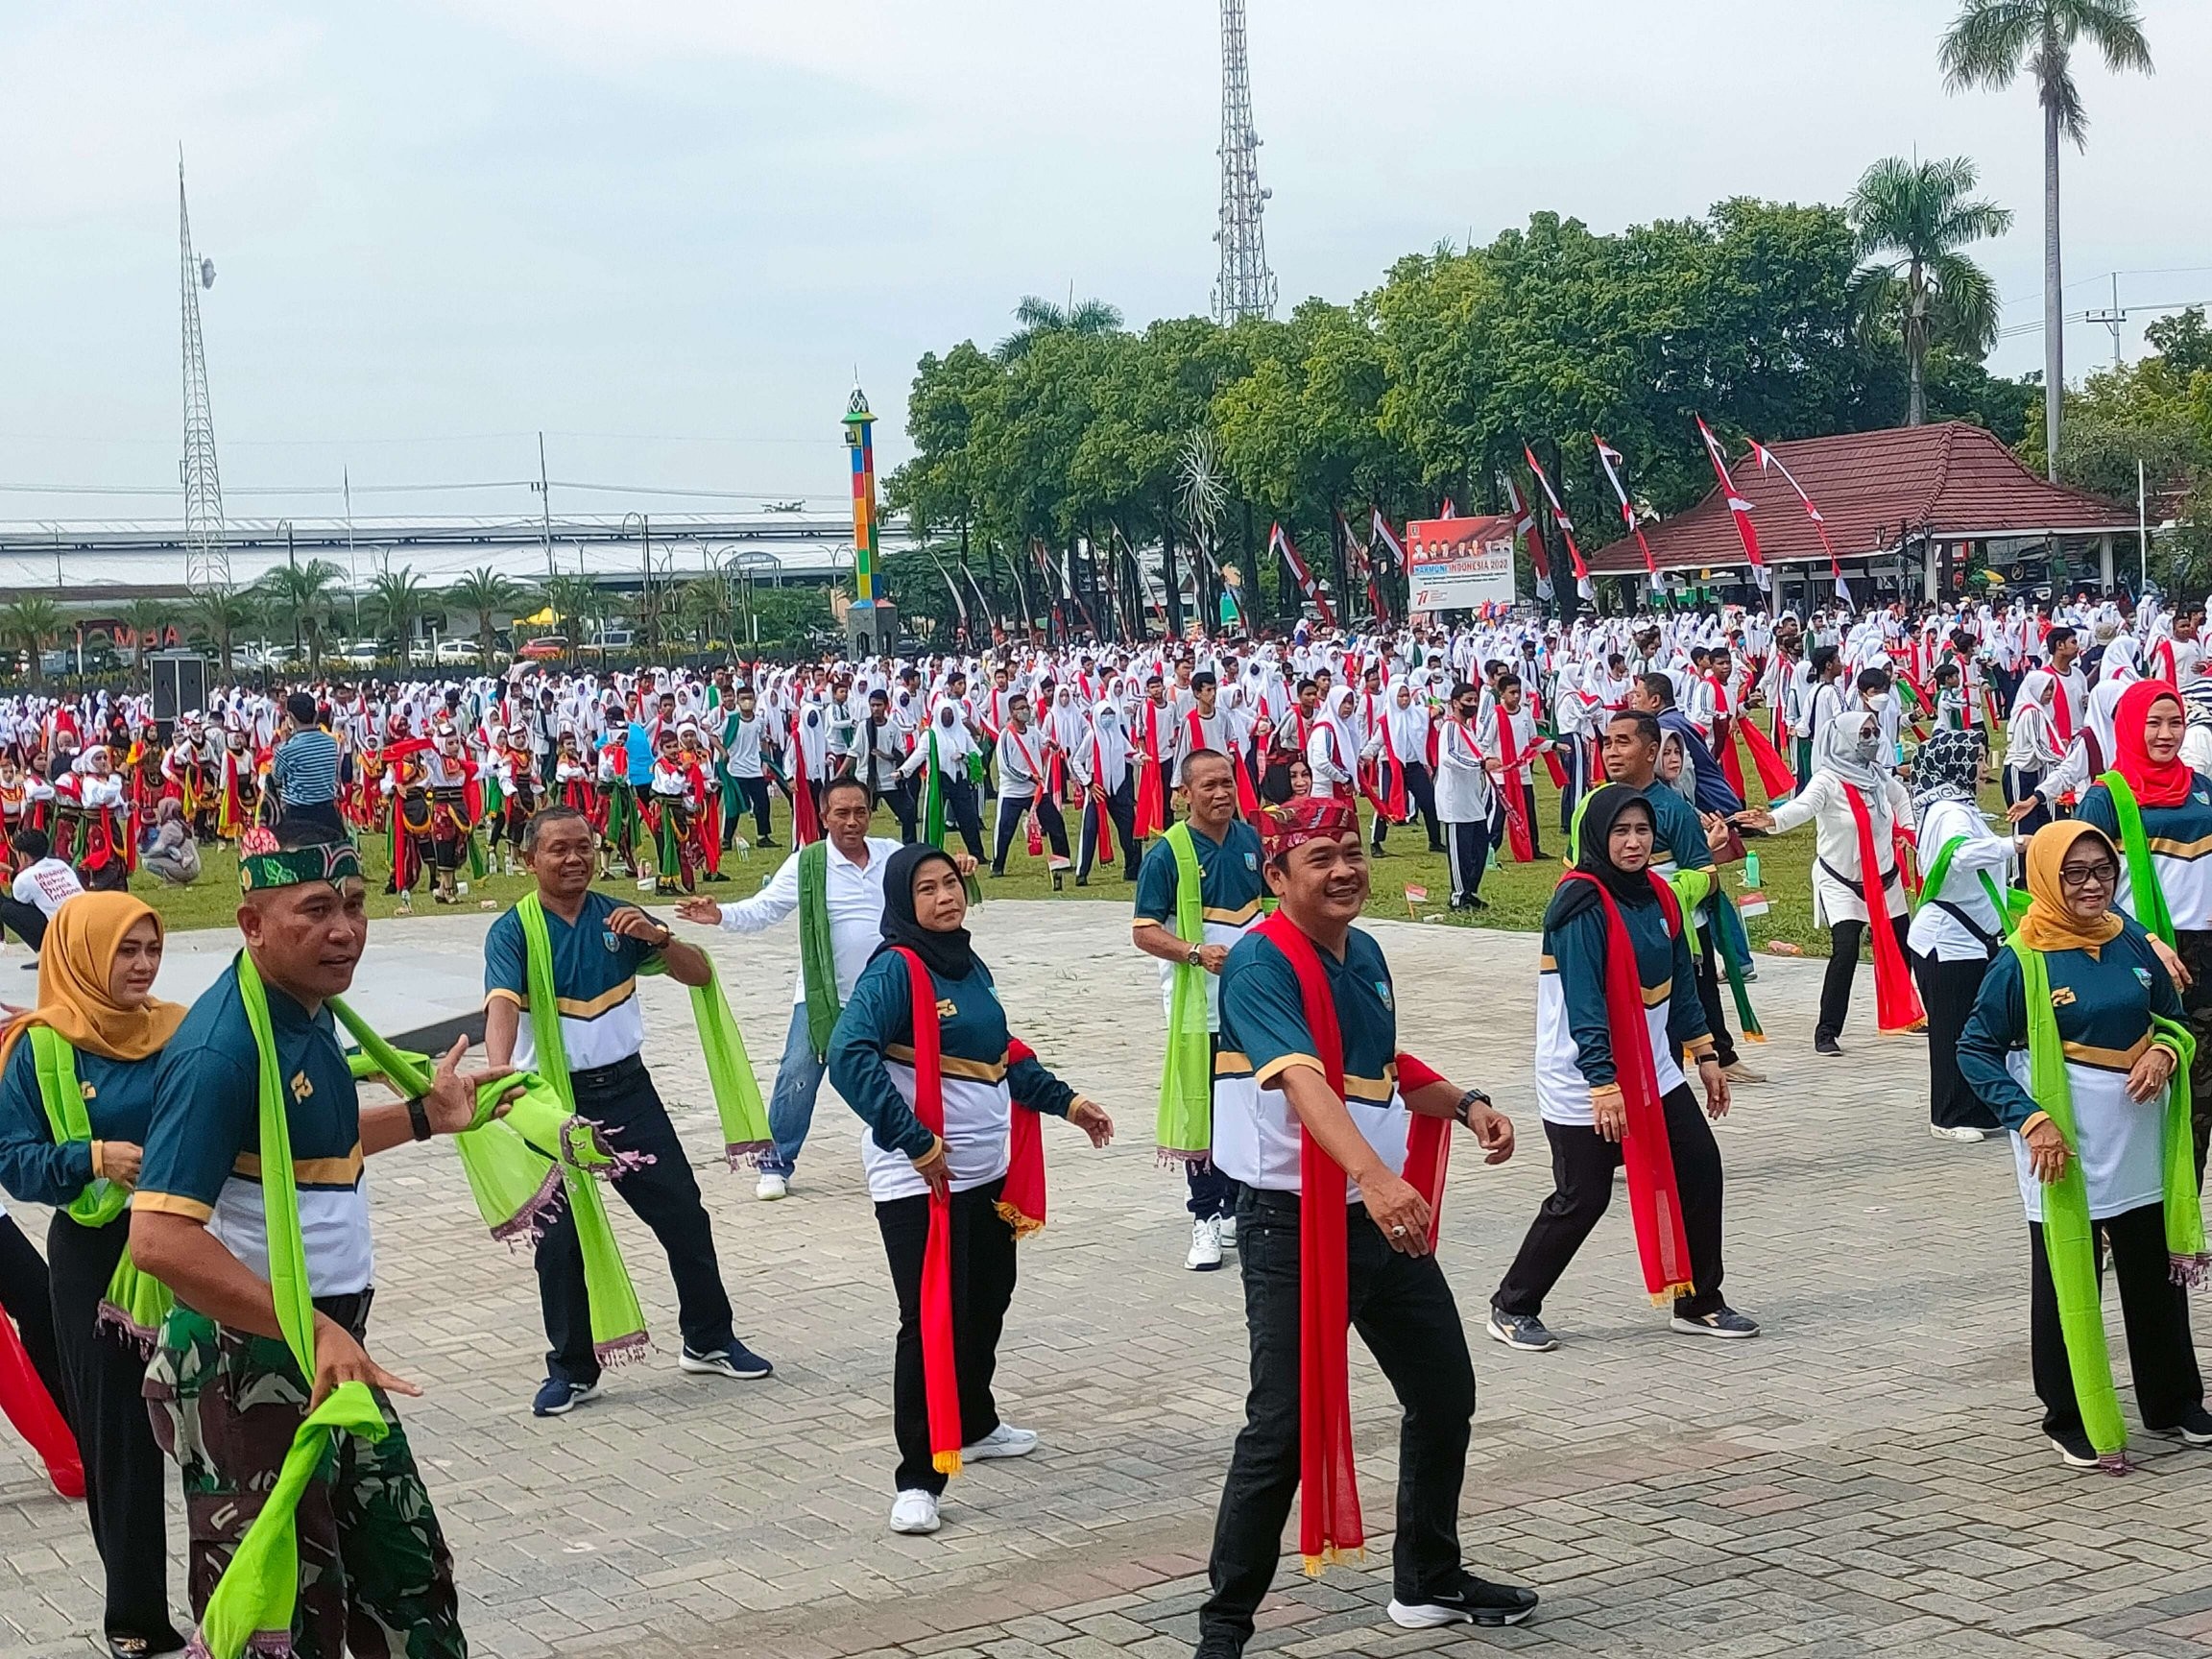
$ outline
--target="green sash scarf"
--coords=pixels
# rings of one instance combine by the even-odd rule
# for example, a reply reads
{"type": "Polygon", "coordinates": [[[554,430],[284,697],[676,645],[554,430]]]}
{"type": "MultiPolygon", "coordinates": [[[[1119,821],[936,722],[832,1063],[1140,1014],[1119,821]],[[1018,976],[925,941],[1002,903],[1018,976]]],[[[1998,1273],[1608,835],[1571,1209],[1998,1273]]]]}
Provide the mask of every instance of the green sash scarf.
{"type": "MultiPolygon", "coordinates": [[[[2008,939],[2032,901],[2032,896],[2019,889],[2001,888],[1986,871],[1977,872],[1983,890],[1996,911],[2002,930],[2008,939]]],[[[1914,912],[1935,900],[1947,878],[1953,855],[1968,839],[1961,834],[1947,841],[1938,849],[1936,857],[1912,903],[1914,912]]]]}
{"type": "Polygon", "coordinates": [[[2140,805],[2125,778],[2114,770],[2096,780],[2107,788],[2114,805],[2122,852],[2127,862],[2134,920],[2171,948],[2176,945],[2176,930],[2155,870],[2143,826],[2140,805]]]}
{"type": "MultiPolygon", "coordinates": [[[[45,1025],[33,1025],[29,1031],[39,1092],[51,1133],[57,1144],[92,1141],[88,1116],[75,1069],[73,1047],[57,1032],[45,1025]]],[[[127,1248],[121,1257],[99,1306],[98,1324],[118,1328],[149,1354],[174,1300],[166,1286],[138,1270],[127,1248]]],[[[118,1183],[95,1178],[66,1209],[72,1221],[90,1230],[108,1226],[126,1213],[131,1191],[118,1183]]]]}
{"type": "MultiPolygon", "coordinates": [[[[355,1382],[343,1383],[300,1424],[276,1479],[206,1602],[199,1640],[213,1659],[237,1659],[252,1643],[270,1650],[289,1650],[300,1575],[296,1514],[300,1500],[330,1452],[333,1434],[344,1431],[373,1441],[388,1432],[381,1404],[367,1384],[355,1382]]],[[[306,1264],[286,1107],[265,990],[251,956],[241,951],[236,963],[240,996],[257,1051],[259,1148],[272,1297],[279,1330],[304,1380],[314,1378],[314,1311],[306,1264]]]]}
{"type": "Polygon", "coordinates": [[[715,973],[706,985],[689,988],[693,1016],[724,1139],[726,1159],[732,1171],[757,1167],[774,1149],[765,1106],[739,1029],[715,973]]]}
{"type": "MultiPolygon", "coordinates": [[[[2014,937],[2008,945],[2021,964],[2030,1062],[2030,1094],[2061,1132],[2070,1157],[2061,1180],[2042,1186],[2043,1236],[2070,1369],[2086,1434],[2105,1468],[2124,1470],[2126,1435],[2110,1370],[2089,1205],[2064,1054],[2055,1013],[2046,958],[2014,937]]],[[[2153,1016],[2152,1038],[2179,1055],[2163,1108],[2163,1211],[2173,1278],[2179,1284],[2201,1285],[2207,1270],[2205,1236],[2195,1170],[2187,1080],[2197,1046],[2186,1026],[2153,1016]]]]}
{"type": "Polygon", "coordinates": [[[922,839],[941,848],[945,847],[947,833],[945,791],[934,721],[926,738],[927,757],[924,770],[925,786],[922,839]]]}
{"type": "Polygon", "coordinates": [[[826,1059],[830,1039],[842,1009],[838,994],[827,896],[828,842],[817,839],[798,853],[799,921],[802,976],[810,1049],[817,1062],[826,1059]]]}
{"type": "MultiPolygon", "coordinates": [[[[1211,1158],[1212,1064],[1205,969],[1187,962],[1173,964],[1165,1067],[1160,1088],[1156,1135],[1160,1161],[1170,1164],[1204,1164],[1211,1158]]],[[[1189,824],[1176,823],[1162,837],[1175,858],[1177,878],[1175,935],[1189,945],[1204,942],[1201,871],[1189,824]]]]}

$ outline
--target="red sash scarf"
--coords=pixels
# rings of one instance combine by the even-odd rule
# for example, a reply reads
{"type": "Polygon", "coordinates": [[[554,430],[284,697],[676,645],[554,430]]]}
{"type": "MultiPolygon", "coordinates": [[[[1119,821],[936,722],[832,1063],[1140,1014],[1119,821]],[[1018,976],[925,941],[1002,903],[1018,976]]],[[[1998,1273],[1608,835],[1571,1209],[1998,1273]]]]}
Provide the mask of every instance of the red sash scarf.
{"type": "Polygon", "coordinates": [[[1134,834],[1138,841],[1159,833],[1166,827],[1166,808],[1161,778],[1161,759],[1157,720],[1158,707],[1147,697],[1143,703],[1144,715],[1141,760],[1135,793],[1134,834]]]}
{"type": "Polygon", "coordinates": [[[1496,711],[1502,764],[1500,791],[1505,814],[1510,851],[1516,862],[1528,863],[1533,859],[1533,841],[1525,807],[1519,765],[1520,758],[1512,716],[1501,705],[1496,711]]]}
{"type": "MultiPolygon", "coordinates": [[[[1793,772],[1767,735],[1747,718],[1732,722],[1734,732],[1741,732],[1744,744],[1749,750],[1763,788],[1771,802],[1795,791],[1796,781],[1793,772]]],[[[1736,790],[1740,798],[1747,799],[1739,783],[1736,790]]],[[[1733,756],[1734,741],[1732,735],[1729,748],[1733,756]]]]}
{"type": "MultiPolygon", "coordinates": [[[[1363,1548],[1364,1538],[1352,1447],[1348,1376],[1348,1220],[1344,1172],[1309,1131],[1301,1127],[1300,1552],[1307,1573],[1315,1575],[1327,1561],[1363,1548]]],[[[1316,948],[1286,915],[1278,910],[1257,926],[1283,952],[1298,979],[1302,1013],[1330,1089],[1342,1098],[1345,1083],[1341,1029],[1316,948]]],[[[1410,1119],[1405,1178],[1436,1210],[1449,1156],[1448,1120],[1417,1116],[1410,1119]]],[[[1437,1072],[1403,1053],[1397,1057],[1402,1090],[1437,1080],[1437,1072]]]]}
{"type": "Polygon", "coordinates": [[[1090,804],[1095,815],[1096,844],[1100,863],[1111,865],[1117,860],[1109,805],[1109,788],[1105,776],[1101,742],[1094,732],[1093,735],[1094,757],[1093,785],[1096,793],[1090,804]]]}
{"type": "Polygon", "coordinates": [[[80,1452],[67,1425],[33,1365],[11,1321],[0,1313],[0,1411],[38,1455],[58,1495],[79,1501],[86,1495],[80,1452]]]}
{"type": "Polygon", "coordinates": [[[1377,807],[1390,822],[1403,825],[1407,821],[1407,801],[1404,758],[1396,750],[1389,715],[1386,711],[1382,720],[1382,733],[1383,743],[1383,798],[1376,803],[1377,807]]]}
{"type": "MultiPolygon", "coordinates": [[[[951,1282],[950,1201],[931,1193],[920,1293],[926,1406],[934,1469],[950,1477],[961,1473],[964,1435],[957,1382],[951,1282]]],[[[943,1143],[945,1118],[940,1027],[935,988],[928,971],[915,952],[902,948],[897,950],[907,964],[912,1013],[916,1117],[943,1143]]],[[[997,1210],[1020,1238],[1045,1225],[1045,1171],[1037,1113],[1019,1105],[1009,1116],[1009,1166],[997,1210]]],[[[1034,1057],[1032,1050],[1018,1041],[1009,1041],[1008,1064],[1034,1057]]]]}
{"type": "MultiPolygon", "coordinates": [[[[1590,881],[1598,892],[1606,921],[1605,994],[1609,1042],[1626,1118],[1622,1143],[1634,1231],[1646,1288],[1655,1304],[1668,1303],[1695,1288],[1675,1176],[1633,943],[1612,894],[1593,875],[1571,869],[1562,879],[1590,881]]],[[[1674,894],[1655,874],[1650,878],[1672,936],[1679,933],[1683,923],[1674,894]]]]}
{"type": "Polygon", "coordinates": [[[805,757],[798,722],[795,716],[791,723],[791,792],[793,810],[793,848],[803,847],[822,837],[822,831],[817,815],[813,793],[808,784],[805,757]]]}
{"type": "MultiPolygon", "coordinates": [[[[1259,799],[1248,770],[1241,745],[1231,740],[1225,726],[1223,746],[1232,764],[1240,815],[1250,820],[1258,816],[1259,799]]],[[[1187,754],[1209,746],[1199,711],[1193,708],[1185,714],[1190,744],[1187,754]]]]}
{"type": "Polygon", "coordinates": [[[1903,1032],[1922,1021],[1925,1015],[1892,926],[1887,903],[1886,889],[1879,868],[1869,808],[1856,786],[1844,782],[1842,790],[1850,805],[1856,830],[1863,895],[1873,950],[1878,1028],[1885,1033],[1903,1032]]]}

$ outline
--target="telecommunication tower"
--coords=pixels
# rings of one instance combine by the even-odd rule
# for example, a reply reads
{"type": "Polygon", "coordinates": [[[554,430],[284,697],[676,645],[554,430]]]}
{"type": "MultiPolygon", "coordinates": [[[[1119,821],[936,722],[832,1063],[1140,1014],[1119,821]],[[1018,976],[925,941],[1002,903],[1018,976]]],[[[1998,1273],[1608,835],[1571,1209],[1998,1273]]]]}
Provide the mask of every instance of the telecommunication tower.
{"type": "Polygon", "coordinates": [[[1277,297],[1277,283],[1266,262],[1262,227],[1263,204],[1271,193],[1259,185],[1257,168],[1258,138],[1253,124],[1246,43],[1244,0],[1221,0],[1223,86],[1218,228],[1214,236],[1220,251],[1219,276],[1212,297],[1214,321],[1226,325],[1243,316],[1271,317],[1277,297]]]}
{"type": "Polygon", "coordinates": [[[204,350],[199,297],[202,288],[211,288],[215,274],[212,260],[196,258],[191,241],[181,153],[180,170],[180,288],[184,420],[184,445],[180,473],[183,487],[187,589],[228,589],[230,579],[219,473],[204,350]]]}

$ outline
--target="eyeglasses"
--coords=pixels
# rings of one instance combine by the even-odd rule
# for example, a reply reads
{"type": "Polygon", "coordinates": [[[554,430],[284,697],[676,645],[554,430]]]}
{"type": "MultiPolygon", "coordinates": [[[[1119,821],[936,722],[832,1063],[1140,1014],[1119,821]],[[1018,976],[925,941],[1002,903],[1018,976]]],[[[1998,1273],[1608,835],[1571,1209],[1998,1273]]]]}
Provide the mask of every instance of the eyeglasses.
{"type": "Polygon", "coordinates": [[[2116,881],[2117,871],[2109,864],[2102,863],[2088,867],[2079,868],[2068,866],[2060,868],[2059,877],[2061,886],[2067,889],[2078,890],[2095,886],[2103,887],[2113,885],[2116,881]]]}

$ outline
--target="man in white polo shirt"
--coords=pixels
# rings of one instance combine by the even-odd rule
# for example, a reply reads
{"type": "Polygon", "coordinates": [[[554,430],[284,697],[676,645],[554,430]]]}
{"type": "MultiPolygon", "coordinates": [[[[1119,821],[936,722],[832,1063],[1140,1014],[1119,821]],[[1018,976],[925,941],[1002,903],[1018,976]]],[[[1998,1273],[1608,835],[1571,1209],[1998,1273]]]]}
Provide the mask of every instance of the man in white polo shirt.
{"type": "MultiPolygon", "coordinates": [[[[868,835],[874,801],[866,781],[850,775],[830,780],[822,789],[821,811],[827,837],[787,856],[757,896],[732,904],[695,898],[678,903],[677,914],[687,921],[743,934],[760,933],[796,912],[800,916],[801,969],[794,990],[794,1010],[770,1101],[769,1117],[775,1150],[761,1166],[756,1195],[764,1201],[783,1198],[807,1133],[824,1074],[829,1035],[862,969],[881,942],[882,869],[901,842],[868,835]]],[[[974,857],[954,856],[963,878],[975,870],[974,857]]]]}

